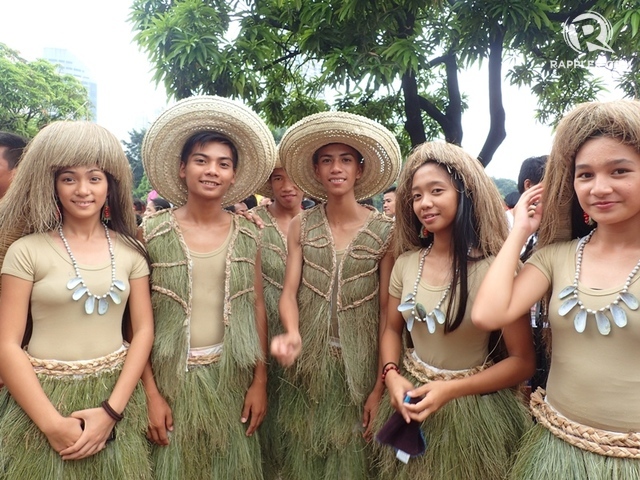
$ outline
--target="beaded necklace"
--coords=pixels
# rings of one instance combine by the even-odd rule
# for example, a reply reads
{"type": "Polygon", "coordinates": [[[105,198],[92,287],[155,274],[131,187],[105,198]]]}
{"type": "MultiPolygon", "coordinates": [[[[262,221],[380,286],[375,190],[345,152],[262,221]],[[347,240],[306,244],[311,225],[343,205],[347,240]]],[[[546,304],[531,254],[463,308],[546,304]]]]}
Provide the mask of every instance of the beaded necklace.
{"type": "Polygon", "coordinates": [[[570,297],[561,304],[558,310],[558,315],[565,317],[575,306],[579,306],[579,310],[574,317],[574,327],[578,333],[584,332],[589,313],[594,315],[599,333],[603,335],[608,335],[611,330],[610,318],[606,316],[607,310],[615,324],[621,328],[627,325],[628,320],[627,315],[621,306],[620,301],[630,309],[635,311],[639,308],[640,304],[636,296],[629,292],[628,290],[634,277],[640,269],[640,259],[628,276],[623,287],[616,297],[614,301],[603,307],[597,310],[588,309],[583,304],[579,297],[578,284],[583,256],[583,252],[586,245],[591,239],[596,230],[595,228],[580,242],[577,253],[575,277],[572,285],[563,288],[558,295],[560,300],[570,297]]]}
{"type": "Polygon", "coordinates": [[[410,316],[406,319],[407,329],[410,333],[413,327],[414,321],[419,321],[426,322],[429,333],[434,334],[436,327],[436,322],[441,325],[445,323],[446,318],[444,313],[440,308],[451,288],[453,280],[448,285],[439,301],[431,312],[427,312],[425,307],[420,303],[416,303],[416,299],[418,287],[421,278],[426,256],[431,252],[432,244],[422,252],[417,275],[414,285],[413,291],[407,294],[403,302],[398,307],[398,311],[403,312],[410,311],[410,316]]]}
{"type": "Polygon", "coordinates": [[[108,228],[105,224],[104,227],[109,249],[111,268],[111,284],[109,290],[103,295],[96,295],[90,292],[84,281],[79,269],[78,264],[63,233],[61,224],[57,230],[71,260],[75,273],[75,277],[68,281],[66,287],[69,290],[74,290],[71,298],[75,301],[79,301],[86,293],[88,297],[85,301],[84,307],[86,314],[90,315],[94,313],[97,302],[98,306],[98,314],[103,315],[107,312],[109,304],[108,299],[110,297],[115,304],[120,304],[121,300],[120,296],[116,290],[124,291],[126,287],[123,282],[115,278],[116,269],[114,252],[108,228]]]}

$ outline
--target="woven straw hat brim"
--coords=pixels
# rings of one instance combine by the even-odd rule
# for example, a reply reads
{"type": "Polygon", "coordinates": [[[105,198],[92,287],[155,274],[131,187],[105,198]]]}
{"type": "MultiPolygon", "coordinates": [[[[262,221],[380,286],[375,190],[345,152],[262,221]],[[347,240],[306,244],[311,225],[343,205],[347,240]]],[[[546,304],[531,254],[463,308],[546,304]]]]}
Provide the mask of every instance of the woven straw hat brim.
{"type": "MultiPolygon", "coordinates": [[[[264,197],[274,199],[274,194],[273,190],[271,186],[271,181],[270,179],[272,171],[267,178],[266,182],[260,187],[256,191],[256,193],[264,197]]],[[[279,145],[276,150],[276,162],[272,170],[279,168],[283,168],[281,163],[279,159],[279,145]]]]}
{"type": "Polygon", "coordinates": [[[217,132],[227,136],[234,144],[238,153],[238,162],[235,174],[235,182],[227,191],[222,202],[223,207],[235,204],[255,192],[269,178],[276,161],[276,146],[272,133],[260,117],[247,107],[233,100],[214,96],[195,96],[180,101],[165,111],[151,126],[145,136],[142,147],[142,160],[149,181],[158,194],[179,207],[187,202],[187,190],[184,181],[179,177],[180,159],[182,149],[187,140],[194,134],[205,131],[217,132]]]}
{"type": "Polygon", "coordinates": [[[354,187],[356,201],[371,197],[384,191],[396,181],[401,166],[401,154],[399,145],[394,135],[382,125],[365,117],[344,112],[323,112],[306,117],[289,128],[284,134],[279,147],[279,155],[280,161],[291,179],[304,192],[309,196],[317,199],[326,200],[327,196],[325,189],[315,176],[313,165],[313,154],[320,148],[331,143],[342,143],[358,150],[364,159],[363,174],[354,187]]]}

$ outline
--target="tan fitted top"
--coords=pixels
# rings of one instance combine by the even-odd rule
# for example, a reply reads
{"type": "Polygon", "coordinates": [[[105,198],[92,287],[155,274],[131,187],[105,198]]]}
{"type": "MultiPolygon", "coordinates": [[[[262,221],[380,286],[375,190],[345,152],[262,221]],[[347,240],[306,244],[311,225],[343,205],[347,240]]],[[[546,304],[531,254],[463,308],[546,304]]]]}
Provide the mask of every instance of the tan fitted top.
{"type": "Polygon", "coordinates": [[[212,252],[204,253],[191,252],[193,282],[192,291],[192,313],[190,323],[190,347],[195,348],[211,346],[222,342],[224,335],[223,308],[224,308],[226,258],[233,228],[230,229],[226,239],[222,245],[212,252]]]}
{"type": "MultiPolygon", "coordinates": [[[[465,315],[461,324],[457,329],[445,335],[443,325],[436,324],[436,330],[432,335],[428,330],[425,322],[414,322],[411,334],[416,353],[423,362],[438,368],[450,370],[460,370],[482,365],[488,357],[489,333],[476,328],[471,321],[471,308],[480,284],[486,273],[493,258],[480,260],[469,265],[468,280],[469,295],[465,315]]],[[[389,290],[390,295],[403,301],[407,294],[413,291],[420,263],[420,251],[405,252],[397,259],[392,271],[389,290]]],[[[419,283],[417,295],[417,302],[422,304],[430,313],[440,300],[447,286],[431,286],[422,279],[419,283]]],[[[440,309],[446,314],[449,299],[447,295],[440,309]]],[[[402,313],[405,320],[411,313],[410,311],[402,313]]]]}
{"type": "MultiPolygon", "coordinates": [[[[623,432],[631,431],[640,432],[640,354],[640,310],[632,311],[623,305],[629,323],[621,329],[611,322],[611,333],[605,337],[599,333],[593,315],[589,315],[585,331],[581,334],[575,330],[573,320],[579,307],[575,307],[564,317],[559,316],[558,307],[565,301],[558,298],[558,292],[573,283],[578,240],[546,246],[534,254],[527,262],[540,270],[551,283],[552,293],[549,308],[549,319],[552,332],[552,355],[547,387],[548,402],[559,412],[570,419],[586,425],[607,430],[623,432]]],[[[579,283],[579,297],[587,309],[597,310],[607,305],[615,299],[622,286],[604,290],[593,290],[579,283]]],[[[636,274],[629,289],[640,300],[640,283],[636,274]]]]}
{"type": "MultiPolygon", "coordinates": [[[[122,301],[118,306],[110,299],[107,313],[100,315],[96,311],[89,316],[84,309],[86,294],[78,301],[72,300],[73,291],[66,288],[68,281],[76,276],[68,253],[47,234],[32,234],[15,241],[8,250],[1,271],[3,275],[9,275],[33,282],[30,301],[33,329],[27,352],[37,358],[70,361],[98,358],[113,352],[122,346],[122,316],[130,293],[129,280],[150,275],[148,265],[140,253],[129,247],[112,234],[117,278],[125,283],[126,289],[119,293],[122,301]]],[[[79,265],[79,270],[90,292],[99,296],[108,291],[111,284],[111,262],[107,261],[99,265],[79,265]]]]}

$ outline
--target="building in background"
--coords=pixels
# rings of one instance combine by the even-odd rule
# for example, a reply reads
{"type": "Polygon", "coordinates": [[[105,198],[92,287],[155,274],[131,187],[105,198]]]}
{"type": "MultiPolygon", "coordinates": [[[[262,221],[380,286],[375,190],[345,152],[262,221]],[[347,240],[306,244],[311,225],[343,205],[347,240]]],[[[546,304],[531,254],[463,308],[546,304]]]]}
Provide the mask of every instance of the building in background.
{"type": "Polygon", "coordinates": [[[91,105],[92,118],[94,122],[98,120],[97,112],[97,84],[91,77],[85,65],[67,49],[57,48],[44,48],[43,58],[54,64],[59,65],[61,73],[71,75],[78,79],[87,90],[91,105]]]}

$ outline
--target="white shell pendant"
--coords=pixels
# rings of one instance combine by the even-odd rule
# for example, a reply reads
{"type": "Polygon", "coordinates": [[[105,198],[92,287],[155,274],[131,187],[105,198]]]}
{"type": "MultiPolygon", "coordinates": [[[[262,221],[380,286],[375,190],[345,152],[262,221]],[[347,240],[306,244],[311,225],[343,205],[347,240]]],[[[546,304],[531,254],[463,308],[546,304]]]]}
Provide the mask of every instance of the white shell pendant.
{"type": "Polygon", "coordinates": [[[401,303],[397,308],[398,311],[400,312],[404,312],[409,311],[413,309],[415,305],[416,304],[412,303],[404,302],[406,303],[401,303]]]}
{"type": "Polygon", "coordinates": [[[426,322],[428,330],[431,334],[435,333],[436,327],[436,323],[434,317],[431,315],[427,315],[426,318],[426,322]]]}
{"type": "Polygon", "coordinates": [[[619,306],[615,304],[610,305],[610,311],[612,315],[613,320],[616,325],[621,328],[625,327],[627,324],[627,316],[624,310],[619,306]]]}
{"type": "Polygon", "coordinates": [[[121,298],[117,292],[112,290],[108,292],[108,294],[111,298],[115,304],[119,305],[121,302],[121,298]]]}
{"type": "Polygon", "coordinates": [[[82,283],[82,278],[78,277],[75,278],[71,279],[70,279],[67,284],[66,287],[67,289],[72,290],[82,283]]]}
{"type": "Polygon", "coordinates": [[[628,292],[622,292],[624,293],[620,293],[620,297],[623,302],[632,310],[636,310],[638,309],[640,305],[637,298],[632,294],[628,292]]]}
{"type": "Polygon", "coordinates": [[[572,310],[578,303],[578,298],[574,297],[567,299],[564,303],[562,303],[558,310],[558,314],[561,316],[564,316],[572,310]]]}
{"type": "Polygon", "coordinates": [[[126,287],[123,281],[118,280],[114,280],[113,285],[121,291],[125,291],[126,287]]]}
{"type": "Polygon", "coordinates": [[[407,329],[410,333],[411,332],[414,324],[414,319],[416,318],[412,315],[411,315],[406,319],[407,329]]]}
{"type": "Polygon", "coordinates": [[[81,287],[79,288],[73,292],[72,297],[73,300],[76,301],[80,299],[88,290],[88,288],[86,287],[81,287]]]}
{"type": "Polygon", "coordinates": [[[99,298],[98,305],[98,314],[103,315],[107,312],[108,308],[108,300],[105,298],[99,298]]]}
{"type": "Polygon", "coordinates": [[[599,331],[602,335],[608,335],[611,330],[611,326],[610,321],[603,312],[597,311],[595,314],[596,319],[597,327],[599,331]]]}
{"type": "Polygon", "coordinates": [[[436,320],[438,324],[442,325],[444,324],[446,319],[445,315],[439,308],[435,308],[432,313],[435,317],[436,320]]]}
{"type": "Polygon", "coordinates": [[[563,299],[570,295],[574,293],[576,289],[574,286],[567,286],[569,287],[565,287],[558,295],[559,299],[563,299]]]}
{"type": "Polygon", "coordinates": [[[90,315],[94,313],[95,307],[95,298],[94,296],[90,296],[86,299],[84,307],[86,314],[90,315]]]}
{"type": "Polygon", "coordinates": [[[574,325],[575,329],[578,333],[582,333],[585,331],[587,318],[587,314],[586,310],[582,309],[576,314],[576,315],[574,319],[574,325]]]}

